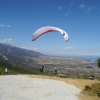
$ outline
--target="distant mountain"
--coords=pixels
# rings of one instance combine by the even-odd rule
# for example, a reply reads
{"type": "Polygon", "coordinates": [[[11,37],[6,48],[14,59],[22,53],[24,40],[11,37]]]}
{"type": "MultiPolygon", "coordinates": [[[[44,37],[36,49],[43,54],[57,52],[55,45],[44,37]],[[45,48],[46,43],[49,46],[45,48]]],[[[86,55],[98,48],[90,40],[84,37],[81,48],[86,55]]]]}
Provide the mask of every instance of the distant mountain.
{"type": "Polygon", "coordinates": [[[0,59],[3,60],[4,60],[13,64],[20,66],[31,67],[37,63],[33,60],[33,58],[37,58],[38,57],[43,56],[43,54],[35,51],[29,50],[24,49],[13,46],[6,44],[4,44],[0,43],[0,59]]]}

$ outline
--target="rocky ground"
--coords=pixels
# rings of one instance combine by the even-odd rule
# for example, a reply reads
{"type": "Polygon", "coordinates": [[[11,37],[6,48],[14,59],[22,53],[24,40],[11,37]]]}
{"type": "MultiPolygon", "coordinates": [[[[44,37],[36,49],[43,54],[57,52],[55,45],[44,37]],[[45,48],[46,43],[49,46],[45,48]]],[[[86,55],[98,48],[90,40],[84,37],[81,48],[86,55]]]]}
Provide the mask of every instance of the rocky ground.
{"type": "Polygon", "coordinates": [[[0,100],[79,100],[77,96],[76,96],[81,90],[78,88],[77,88],[74,86],[61,81],[47,79],[33,78],[29,78],[28,76],[24,75],[3,75],[5,76],[0,76],[0,100]]]}

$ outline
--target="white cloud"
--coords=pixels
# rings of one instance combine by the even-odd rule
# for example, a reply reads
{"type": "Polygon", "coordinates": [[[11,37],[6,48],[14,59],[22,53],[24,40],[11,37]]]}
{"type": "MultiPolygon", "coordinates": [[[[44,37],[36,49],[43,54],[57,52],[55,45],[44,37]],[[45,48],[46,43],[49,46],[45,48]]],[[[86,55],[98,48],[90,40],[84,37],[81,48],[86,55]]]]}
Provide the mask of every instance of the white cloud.
{"type": "Polygon", "coordinates": [[[68,11],[69,14],[75,14],[71,11],[68,11]]]}
{"type": "Polygon", "coordinates": [[[6,39],[0,40],[0,43],[8,44],[12,45],[16,43],[14,42],[13,41],[13,40],[9,38],[10,39],[6,39]]]}
{"type": "Polygon", "coordinates": [[[2,28],[6,27],[10,28],[12,26],[8,25],[5,25],[1,23],[0,26],[0,27],[4,27],[2,28]]]}
{"type": "Polygon", "coordinates": [[[21,46],[23,47],[19,47],[25,49],[28,47],[21,46]]]}
{"type": "Polygon", "coordinates": [[[9,28],[12,26],[8,25],[6,26],[9,28]]]}
{"type": "Polygon", "coordinates": [[[83,8],[86,6],[83,4],[82,4],[78,7],[83,8]]]}
{"type": "Polygon", "coordinates": [[[68,16],[68,14],[65,14],[65,16],[68,16]]]}
{"type": "Polygon", "coordinates": [[[0,26],[1,27],[7,27],[5,25],[1,23],[0,26]]]}
{"type": "Polygon", "coordinates": [[[63,9],[64,8],[60,6],[56,7],[59,9],[63,9]]]}
{"type": "Polygon", "coordinates": [[[33,48],[34,51],[37,51],[39,49],[37,48],[33,48]]]}
{"type": "Polygon", "coordinates": [[[26,50],[31,50],[38,51],[38,48],[29,47],[25,46],[18,46],[17,43],[15,43],[12,39],[8,38],[10,39],[6,39],[0,40],[0,43],[7,44],[18,47],[19,48],[28,49],[26,50]]]}
{"type": "Polygon", "coordinates": [[[92,10],[92,7],[89,7],[86,11],[88,12],[92,10]]]}
{"type": "Polygon", "coordinates": [[[69,49],[67,50],[71,49],[75,49],[72,47],[67,47],[63,49],[69,49]]]}
{"type": "Polygon", "coordinates": [[[71,13],[71,11],[68,12],[71,13]]]}
{"type": "Polygon", "coordinates": [[[22,46],[23,47],[19,47],[21,48],[29,50],[32,50],[37,51],[38,49],[39,48],[34,48],[22,46]]]}
{"type": "Polygon", "coordinates": [[[72,6],[74,2],[72,1],[69,6],[72,6]]]}

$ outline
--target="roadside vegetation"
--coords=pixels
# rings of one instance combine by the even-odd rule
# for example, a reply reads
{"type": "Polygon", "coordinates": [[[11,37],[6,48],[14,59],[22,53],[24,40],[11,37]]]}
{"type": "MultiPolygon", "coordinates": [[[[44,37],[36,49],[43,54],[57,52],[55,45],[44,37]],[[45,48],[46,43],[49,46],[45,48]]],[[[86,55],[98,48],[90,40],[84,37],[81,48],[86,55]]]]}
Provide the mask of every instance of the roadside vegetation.
{"type": "Polygon", "coordinates": [[[100,83],[93,83],[95,84],[87,85],[84,87],[84,92],[87,92],[88,95],[93,96],[91,95],[100,97],[100,83]]]}

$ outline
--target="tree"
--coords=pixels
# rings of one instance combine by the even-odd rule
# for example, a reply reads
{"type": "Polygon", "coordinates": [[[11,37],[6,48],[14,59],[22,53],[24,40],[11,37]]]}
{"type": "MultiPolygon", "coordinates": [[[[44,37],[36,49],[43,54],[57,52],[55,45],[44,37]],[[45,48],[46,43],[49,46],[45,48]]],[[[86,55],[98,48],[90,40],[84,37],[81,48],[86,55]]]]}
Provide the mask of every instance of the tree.
{"type": "Polygon", "coordinates": [[[100,58],[98,58],[97,62],[99,69],[100,67],[100,58]]]}

